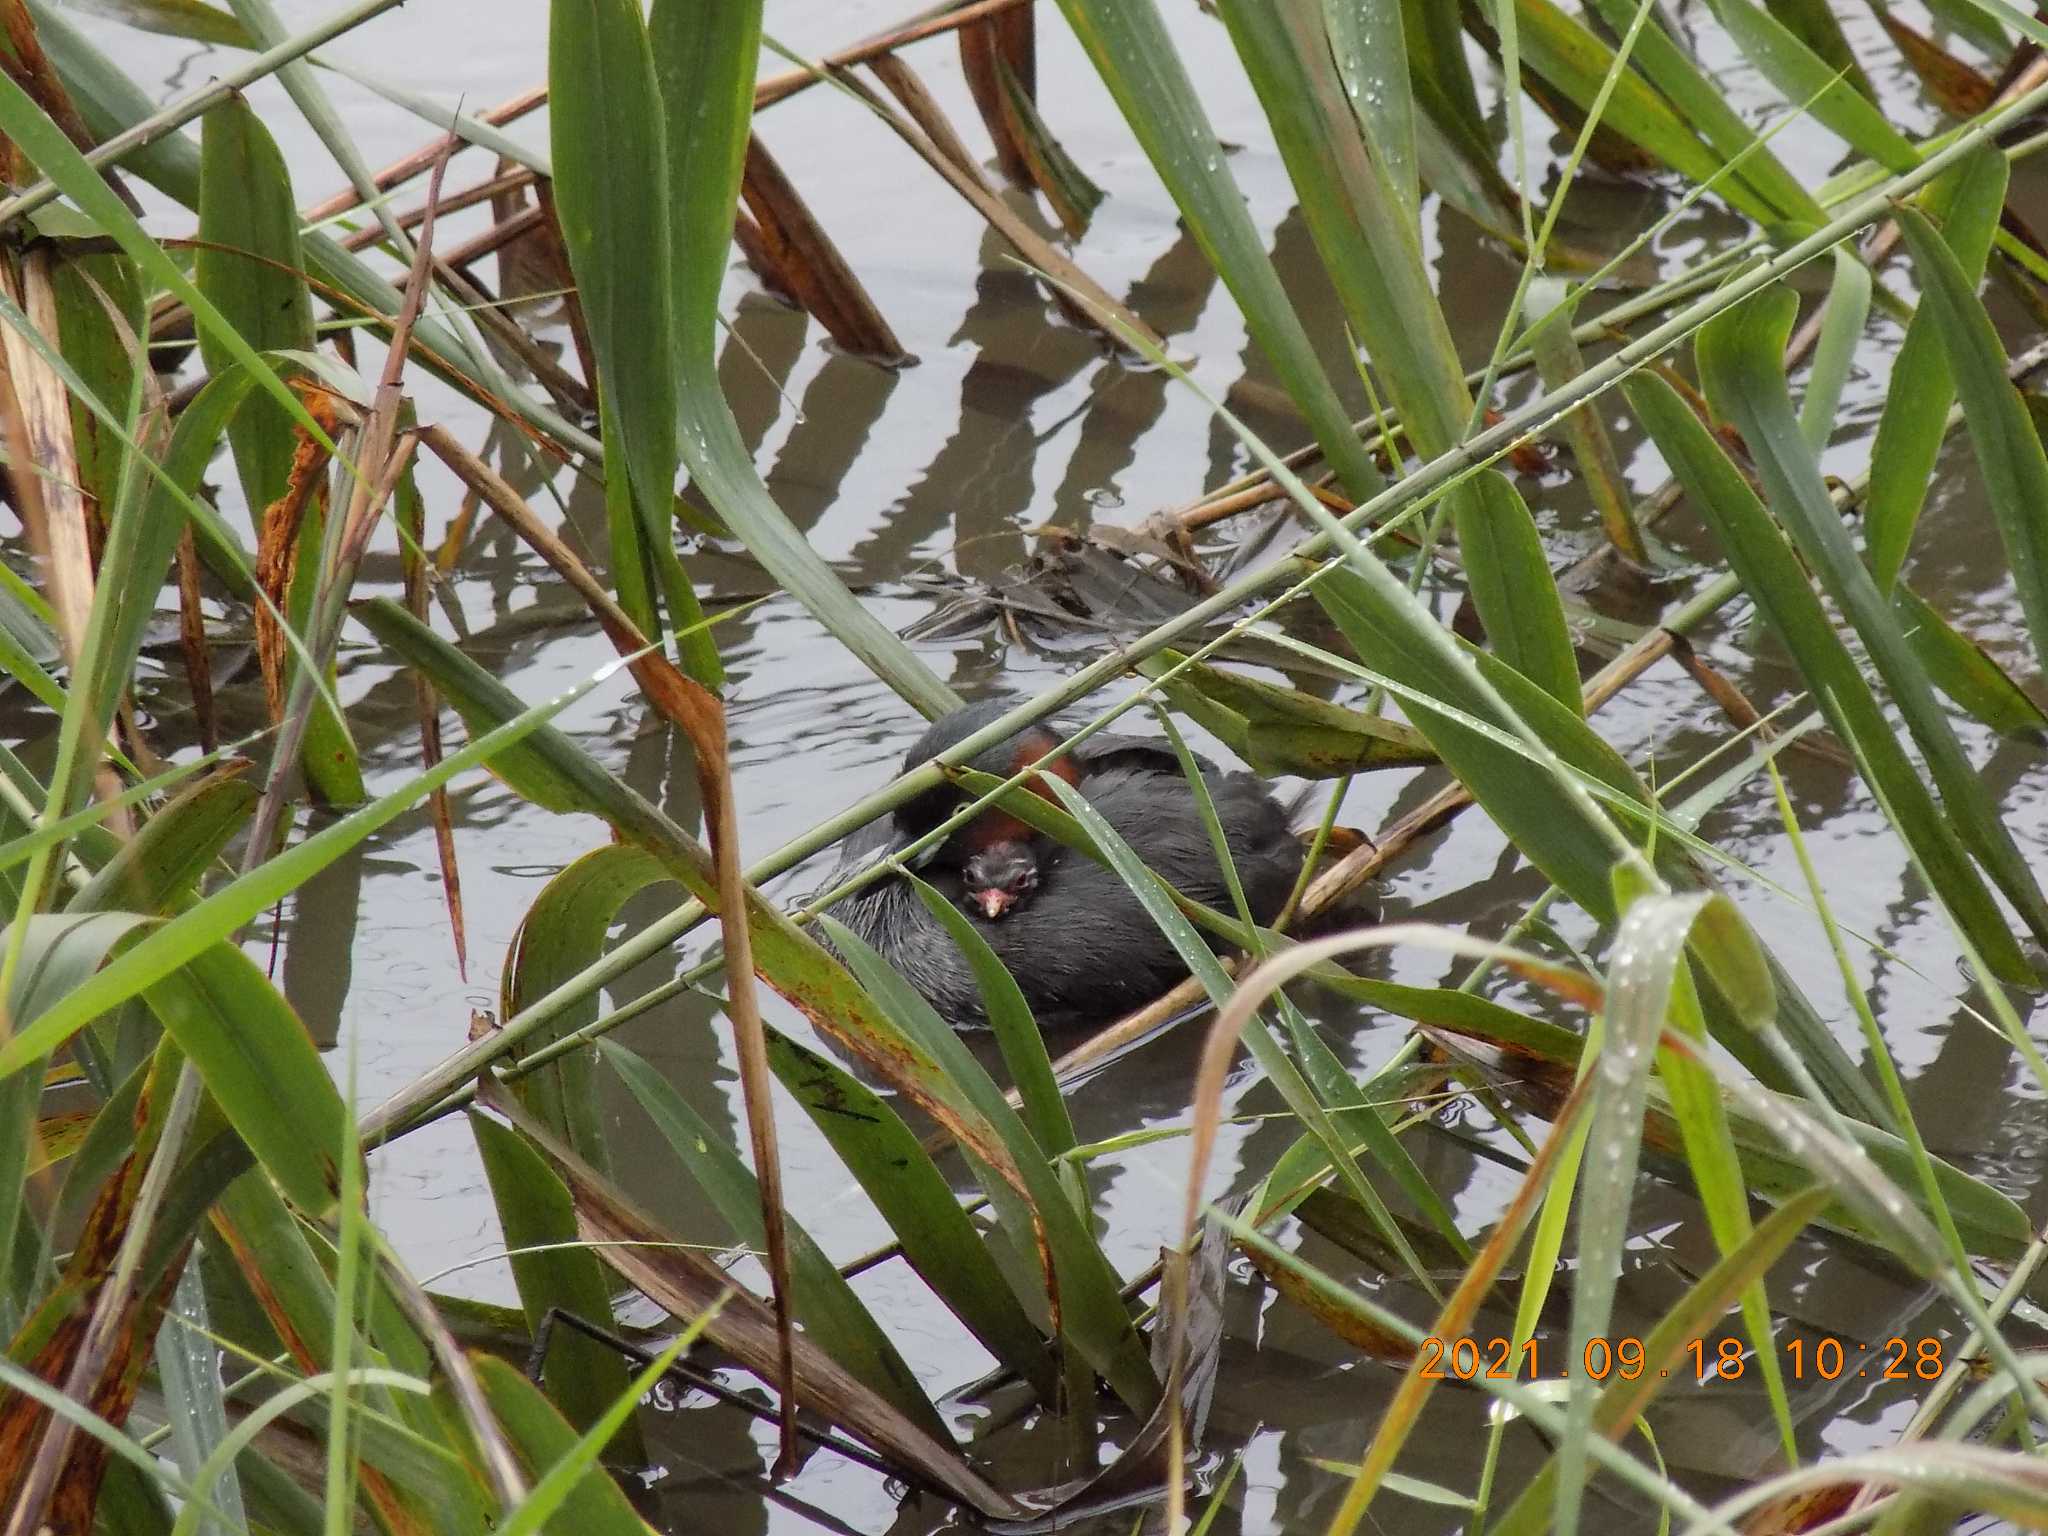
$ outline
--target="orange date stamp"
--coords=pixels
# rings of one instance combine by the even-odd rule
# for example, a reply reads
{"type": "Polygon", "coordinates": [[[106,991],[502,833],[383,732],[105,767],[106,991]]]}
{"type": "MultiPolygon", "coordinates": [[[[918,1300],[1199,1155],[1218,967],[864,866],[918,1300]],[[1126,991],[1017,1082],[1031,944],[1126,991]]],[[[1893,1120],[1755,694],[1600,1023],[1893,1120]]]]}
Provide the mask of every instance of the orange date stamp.
{"type": "MultiPolygon", "coordinates": [[[[1653,1362],[1640,1337],[1591,1338],[1574,1360],[1569,1349],[1531,1337],[1518,1346],[1508,1338],[1424,1338],[1419,1353],[1420,1375],[1431,1380],[1526,1380],[1579,1377],[1596,1381],[1635,1381],[1652,1372],[1659,1378],[1690,1378],[1697,1384],[1738,1381],[1754,1366],[1756,1356],[1746,1340],[1730,1336],[1691,1339],[1676,1356],[1653,1362]]],[[[1815,1340],[1792,1338],[1778,1345],[1785,1375],[1794,1382],[1852,1379],[1923,1382],[1938,1379],[1945,1370],[1944,1339],[1932,1336],[1895,1336],[1869,1343],[1828,1336],[1815,1340]]]]}

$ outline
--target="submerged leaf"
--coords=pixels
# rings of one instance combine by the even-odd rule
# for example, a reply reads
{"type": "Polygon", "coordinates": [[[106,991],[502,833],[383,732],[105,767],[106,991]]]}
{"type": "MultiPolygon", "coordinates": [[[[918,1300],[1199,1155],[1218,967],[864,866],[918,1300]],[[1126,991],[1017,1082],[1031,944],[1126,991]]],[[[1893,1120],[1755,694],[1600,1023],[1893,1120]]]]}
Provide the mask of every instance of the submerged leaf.
{"type": "Polygon", "coordinates": [[[1175,674],[1162,688],[1175,707],[1218,737],[1259,774],[1329,778],[1379,768],[1422,766],[1437,761],[1435,750],[1414,729],[1289,688],[1195,663],[1168,647],[1138,665],[1139,672],[1156,679],[1171,671],[1175,674]]]}

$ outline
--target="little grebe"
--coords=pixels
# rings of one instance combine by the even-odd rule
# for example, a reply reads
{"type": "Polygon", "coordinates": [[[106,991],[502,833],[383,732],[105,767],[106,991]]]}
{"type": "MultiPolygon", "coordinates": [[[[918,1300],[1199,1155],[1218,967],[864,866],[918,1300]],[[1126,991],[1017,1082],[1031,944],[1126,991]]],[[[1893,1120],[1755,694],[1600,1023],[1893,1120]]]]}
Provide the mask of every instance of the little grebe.
{"type": "MultiPolygon", "coordinates": [[[[1093,859],[1047,838],[993,808],[952,833],[917,872],[976,919],[980,932],[1015,979],[1042,1028],[1104,1022],[1151,1000],[1186,975],[1178,954],[1118,875],[1093,859]]],[[[1199,808],[1174,753],[1164,741],[1102,733],[1046,766],[1077,787],[1143,861],[1184,895],[1228,913],[1234,906],[1199,808]]],[[[886,877],[839,907],[835,915],[877,950],[955,1027],[986,1023],[981,1000],[970,966],[907,881],[886,877]]],[[[1267,924],[1278,914],[1301,868],[1304,852],[1281,806],[1257,777],[1198,760],[1254,920],[1267,924]]],[[[964,802],[960,790],[940,784],[850,838],[842,874],[930,832],[964,802]]],[[[968,706],[935,721],[904,757],[906,772],[989,724],[1013,706],[999,700],[968,706]]],[[[978,755],[969,766],[1005,779],[1046,756],[1064,736],[1041,723],[978,755]]]]}

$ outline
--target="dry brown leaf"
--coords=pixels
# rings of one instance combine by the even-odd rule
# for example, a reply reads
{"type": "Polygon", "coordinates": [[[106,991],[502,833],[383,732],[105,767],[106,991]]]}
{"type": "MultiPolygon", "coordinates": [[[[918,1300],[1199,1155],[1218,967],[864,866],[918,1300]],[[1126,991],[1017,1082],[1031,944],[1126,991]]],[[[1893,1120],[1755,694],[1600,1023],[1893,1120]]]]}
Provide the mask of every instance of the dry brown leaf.
{"type": "Polygon", "coordinates": [[[193,530],[188,523],[181,536],[177,554],[181,649],[201,745],[208,752],[216,750],[219,743],[218,722],[212,687],[210,649],[205,632],[200,585],[200,566],[193,530]]]}
{"type": "Polygon", "coordinates": [[[850,352],[893,367],[912,360],[836,247],[756,133],[749,138],[741,192],[755,219],[762,248],[774,271],[804,310],[816,318],[837,343],[850,352]]]}
{"type": "MultiPolygon", "coordinates": [[[[23,0],[6,0],[0,7],[6,30],[6,48],[0,50],[0,67],[49,115],[78,149],[88,152],[98,144],[43,49],[32,16],[23,0]]],[[[127,206],[139,216],[143,211],[115,174],[109,171],[102,173],[127,206]]],[[[31,178],[9,177],[18,182],[31,178]]]]}
{"type": "MultiPolygon", "coordinates": [[[[274,724],[283,717],[289,668],[287,643],[279,616],[288,613],[289,594],[296,576],[300,530],[310,508],[316,517],[324,516],[326,507],[325,470],[331,454],[299,424],[293,425],[294,455],[285,491],[264,509],[258,523],[254,573],[257,585],[269,602],[258,604],[253,617],[253,639],[263,680],[269,717],[274,724]]],[[[295,394],[331,443],[341,428],[336,396],[303,378],[290,381],[295,394]]]]}
{"type": "Polygon", "coordinates": [[[975,105],[994,142],[999,167],[1010,180],[1026,187],[1035,183],[1031,157],[999,73],[999,65],[1008,65],[1025,95],[1035,97],[1036,71],[1035,29],[1030,9],[1014,9],[959,28],[958,40],[962,69],[975,105]]]}
{"type": "Polygon", "coordinates": [[[1295,1267],[1282,1264],[1260,1248],[1247,1244],[1241,1250],[1277,1291],[1337,1337],[1376,1361],[1405,1366],[1413,1360],[1416,1352],[1403,1338],[1376,1326],[1360,1312],[1338,1306],[1321,1288],[1306,1281],[1295,1267]]]}
{"type": "Polygon", "coordinates": [[[902,105],[908,118],[893,109],[854,75],[841,75],[842,82],[865,99],[912,149],[946,180],[1027,263],[1055,280],[1054,300],[1075,323],[1102,334],[1120,349],[1126,345],[1119,330],[1108,329],[1098,315],[1113,317],[1118,328],[1163,353],[1170,350],[1154,330],[1027,223],[989,185],[949,127],[931,95],[912,70],[893,54],[871,60],[868,66],[902,105]],[[1071,291],[1086,300],[1085,307],[1068,296],[1071,291]]]}
{"type": "Polygon", "coordinates": [[[535,191],[543,222],[533,238],[543,253],[545,262],[562,297],[564,311],[585,384],[594,392],[597,386],[597,365],[579,292],[576,285],[549,180],[541,179],[535,182],[535,191]]]}
{"type": "Polygon", "coordinates": [[[1943,110],[1960,118],[1973,118],[1990,107],[2000,92],[1997,84],[1885,9],[1879,9],[1876,16],[1932,97],[1943,110]]]}

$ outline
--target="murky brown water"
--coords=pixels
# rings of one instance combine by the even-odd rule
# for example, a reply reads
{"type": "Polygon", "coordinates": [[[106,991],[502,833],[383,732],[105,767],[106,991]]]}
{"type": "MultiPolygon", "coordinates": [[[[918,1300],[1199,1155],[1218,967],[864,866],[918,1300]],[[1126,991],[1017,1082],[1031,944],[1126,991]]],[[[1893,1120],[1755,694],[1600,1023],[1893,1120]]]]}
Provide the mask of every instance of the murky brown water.
{"type": "MultiPolygon", "coordinates": [[[[1037,523],[1131,522],[1245,469],[1247,456],[1187,390],[1121,364],[1060,318],[971,212],[856,106],[820,90],[773,109],[763,132],[920,365],[894,374],[842,356],[733,269],[722,376],[776,499],[887,624],[909,626],[939,602],[918,575],[992,576],[1028,552],[1037,523]]],[[[527,808],[495,781],[471,779],[454,802],[472,965],[457,974],[428,827],[406,818],[299,895],[283,918],[285,985],[369,1106],[462,1044],[472,1007],[489,1007],[513,927],[551,874],[605,839],[599,824],[527,808]]],[[[1934,1149],[2047,1214],[2048,1117],[2004,1045],[1957,1014],[1955,947],[1865,795],[1840,769],[1796,754],[1785,763],[1840,920],[1889,952],[1859,961],[1934,1149]]],[[[916,717],[789,600],[773,599],[723,627],[744,844],[756,856],[886,778],[916,717]]],[[[1355,1459],[1396,1377],[1349,1352],[1240,1267],[1210,1451],[1245,1457],[1219,1530],[1319,1529],[1341,1485],[1312,1458],[1355,1459]]],[[[1050,6],[1040,8],[1046,116],[1108,197],[1072,253],[1284,447],[1299,433],[1272,413],[1240,319],[1050,6]]],[[[922,1530],[949,1517],[826,1455],[773,1497],[759,1482],[764,1437],[733,1412],[693,1401],[657,1419],[657,1509],[674,1530],[922,1530]]],[[[410,1137],[373,1160],[375,1211],[420,1274],[495,1300],[513,1296],[491,1203],[464,1124],[453,1119],[410,1137]]],[[[344,55],[404,86],[479,109],[535,82],[544,70],[546,5],[416,0],[347,40],[344,55]]],[[[583,677],[611,652],[522,545],[486,529],[454,576],[466,650],[535,700],[583,677]]],[[[1249,199],[1341,382],[1343,332],[1279,163],[1219,26],[1177,0],[1167,10],[1249,199]]],[[[1922,592],[2018,668],[2029,658],[2006,574],[1960,444],[1950,452],[1911,573],[1922,592]]],[[[1468,816],[1389,875],[1390,911],[1500,934],[1543,889],[1487,824],[1468,816]]],[[[1801,1323],[1871,1341],[1948,1326],[1925,1292],[1862,1251],[1807,1242],[1777,1271],[1776,1303],[1801,1323]]],[[[1651,1417],[1663,1455],[1705,1497],[1770,1468],[1775,1442],[1753,1372],[1744,1382],[1674,1387],[1651,1417]]],[[[1610,741],[1665,779],[1726,736],[1725,722],[1678,667],[1660,664],[1599,717],[1610,741]]],[[[1645,1329],[1712,1251],[1691,1198],[1653,1177],[1642,1182],[1618,1329],[1645,1329]]],[[[1182,1121],[1197,1039],[1185,1030],[1113,1065],[1073,1096],[1084,1140],[1182,1121]]],[[[1173,1223],[1186,1154],[1168,1139],[1097,1164],[1098,1219],[1127,1271],[1147,1263],[1173,1223]]],[[[716,1123],[739,1125],[732,1049],[709,1000],[659,1007],[624,1032],[716,1123]]],[[[686,821],[696,820],[688,762],[616,686],[563,721],[584,745],[686,821]]],[[[852,1257],[886,1236],[801,1114],[786,1104],[780,1122],[793,1211],[835,1256],[852,1257]]],[[[1514,260],[1451,214],[1425,231],[1465,356],[1484,357],[1517,274],[1514,260]]],[[[857,1284],[934,1392],[972,1380],[986,1364],[977,1347],[899,1266],[883,1266],[857,1284]]],[[[1807,1451],[1887,1444],[1912,1413],[1912,1392],[1864,1379],[1794,1387],[1807,1451]]],[[[376,782],[397,782],[415,763],[410,686],[358,643],[341,684],[376,782]]],[[[1471,1149],[1515,1150],[1477,1114],[1415,1144],[1469,1231],[1497,1212],[1515,1174],[1471,1149]]],[[[1754,882],[1737,894],[1852,1050],[1862,1054],[1816,922],[1754,882]]],[[[1487,1418],[1479,1393],[1439,1392],[1400,1469],[1461,1490],[1476,1487],[1487,1418]]],[[[1037,689],[1061,664],[976,635],[923,648],[963,694],[1037,689]]],[[[813,54],[898,20],[903,0],[770,0],[769,30],[813,54]]],[[[1796,690],[1797,676],[1742,608],[1729,610],[1700,645],[1766,710],[1796,690]]],[[[1749,789],[1712,814],[1702,833],[1771,881],[1801,885],[1765,790],[1749,789]]],[[[1573,195],[1569,238],[1606,249],[1663,211],[1660,191],[1590,180],[1573,195]]],[[[215,54],[88,20],[93,36],[144,83],[182,90],[220,67],[215,54]]],[[[2029,850],[2048,836],[2038,751],[1969,736],[2029,850]]],[[[381,165],[422,141],[425,125],[343,80],[328,81],[367,159],[381,165]]],[[[327,194],[338,177],[276,85],[250,93],[295,166],[302,204],[327,194]]],[[[1523,485],[1562,563],[1598,535],[1586,502],[1563,475],[1523,485]]],[[[1361,1073],[1393,1053],[1402,1029],[1376,1016],[1328,1012],[1330,1038],[1361,1073]]],[[[1834,469],[1860,469],[1885,381],[1859,375],[1844,406],[1834,469]]],[[[1218,1167],[1261,1171],[1292,1137],[1270,1118],[1227,1128],[1218,1167]]],[[[1726,240],[1737,225],[1700,208],[1663,236],[1655,255],[1667,271],[1726,240]]],[[[1357,785],[1342,819],[1375,828],[1431,785],[1380,775],[1357,785]]],[[[982,142],[947,41],[910,55],[972,142],[982,142]]],[[[637,1191],[693,1238],[723,1230],[686,1189],[651,1172],[637,1191]]],[[[692,558],[711,604],[767,588],[743,553],[692,558]]],[[[1842,146],[1802,125],[1774,145],[1811,184],[1833,170],[1842,146]]],[[[1461,1514],[1383,1495],[1382,1528],[1455,1531],[1461,1514]]],[[[1039,1448],[1000,1442],[998,1475],[1020,1485],[1059,1475],[1039,1448]]],[[[620,1094],[614,1106],[621,1169],[662,1169],[669,1154],[631,1155],[645,1128],[620,1094]]],[[[481,438],[477,415],[428,382],[419,409],[481,438]]],[[[1544,1447],[1518,1426],[1496,1486],[1510,1492],[1544,1447]]],[[[423,464],[431,534],[456,509],[455,482],[423,464]]],[[[1740,62],[1724,59],[1728,91],[1763,117],[1769,97],[1740,62]]],[[[1450,975],[1436,955],[1393,954],[1390,974],[1432,984],[1450,975]]],[[[1910,79],[1879,77],[1914,129],[1934,122],[1910,79]]],[[[1230,1090],[1243,1115],[1278,1108],[1247,1067],[1230,1090]]],[[[1679,550],[1713,560],[1710,542],[1682,515],[1661,531],[1679,550]]],[[[1619,421],[1624,462],[1646,492],[1659,469],[1619,421]]],[[[568,516],[601,549],[602,508],[578,497],[568,516]]],[[[614,1003],[675,974],[679,956],[613,990],[614,1003]]],[[[1303,1252],[1345,1274],[1357,1264],[1310,1236],[1303,1252]]],[[[232,703],[253,724],[261,700],[246,687],[232,703]]],[[[291,0],[288,17],[309,21],[327,8],[291,0]]],[[[1864,56],[1890,70],[1895,53],[1874,40],[1864,56]]],[[[819,865],[777,887],[808,890],[819,865]]],[[[396,581],[388,553],[369,580],[396,581]]]]}

